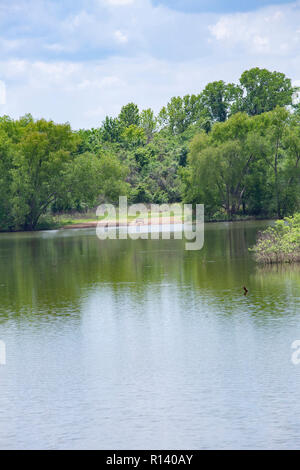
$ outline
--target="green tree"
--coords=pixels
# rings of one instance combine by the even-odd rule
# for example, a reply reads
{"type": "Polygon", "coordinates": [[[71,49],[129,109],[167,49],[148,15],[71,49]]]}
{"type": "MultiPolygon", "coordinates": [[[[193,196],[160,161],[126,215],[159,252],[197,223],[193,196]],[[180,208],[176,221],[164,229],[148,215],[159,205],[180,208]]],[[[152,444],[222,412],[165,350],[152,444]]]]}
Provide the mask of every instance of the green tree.
{"type": "Polygon", "coordinates": [[[284,146],[283,145],[289,122],[289,113],[285,108],[276,107],[272,112],[267,113],[257,120],[259,126],[263,129],[264,126],[267,126],[266,131],[266,136],[269,146],[268,155],[266,160],[273,172],[272,179],[272,183],[274,187],[274,193],[276,204],[276,213],[278,218],[283,217],[283,211],[284,187],[286,183],[284,171],[284,161],[286,156],[284,146]]]}
{"type": "Polygon", "coordinates": [[[6,133],[0,128],[0,230],[9,230],[13,224],[11,216],[11,184],[12,154],[12,148],[11,141],[8,137],[6,133]]]}
{"type": "Polygon", "coordinates": [[[212,215],[217,208],[223,208],[229,218],[239,212],[247,189],[247,177],[255,160],[264,156],[266,150],[263,140],[255,131],[253,122],[244,114],[239,113],[230,118],[227,122],[216,124],[213,129],[211,135],[200,134],[194,138],[191,144],[187,171],[183,172],[184,193],[186,202],[193,202],[204,203],[207,207],[207,212],[212,215]]]}
{"type": "Polygon", "coordinates": [[[167,127],[172,135],[180,134],[187,130],[189,126],[193,124],[200,118],[201,114],[201,103],[200,96],[192,95],[187,95],[182,98],[180,97],[173,97],[167,105],[167,107],[163,107],[159,114],[159,121],[162,127],[167,127]]]}
{"type": "MultiPolygon", "coordinates": [[[[129,190],[129,186],[125,181],[127,170],[125,166],[121,164],[117,157],[113,155],[104,154],[99,157],[89,153],[86,153],[75,158],[71,165],[66,167],[63,177],[67,191],[64,195],[64,198],[67,196],[68,204],[76,208],[82,206],[93,207],[98,203],[100,199],[117,203],[119,196],[126,196],[129,190]]],[[[67,199],[60,199],[62,201],[67,199]]]]}
{"type": "Polygon", "coordinates": [[[134,126],[139,126],[140,122],[139,109],[137,105],[133,103],[130,103],[124,106],[123,106],[119,115],[119,120],[121,124],[121,126],[125,127],[125,128],[133,125],[134,126]]]}
{"type": "Polygon", "coordinates": [[[196,204],[201,203],[205,204],[205,209],[206,215],[211,216],[220,208],[222,203],[215,183],[214,172],[211,156],[211,137],[203,132],[194,137],[190,144],[190,148],[188,156],[188,166],[180,170],[180,175],[182,183],[182,193],[184,202],[196,204]]]}
{"type": "Polygon", "coordinates": [[[283,211],[285,215],[294,213],[300,206],[300,193],[299,189],[300,181],[300,127],[297,120],[291,119],[286,127],[283,140],[283,147],[285,152],[284,167],[285,184],[283,186],[283,190],[285,195],[283,203],[283,211]]]}
{"type": "Polygon", "coordinates": [[[11,170],[12,176],[12,213],[15,225],[22,228],[31,230],[35,229],[42,214],[46,212],[57,196],[65,191],[63,173],[66,167],[72,160],[72,154],[75,150],[78,142],[77,137],[73,134],[69,125],[57,125],[52,122],[41,120],[27,126],[27,131],[23,138],[17,146],[13,161],[14,168],[11,170]]]}
{"type": "Polygon", "coordinates": [[[78,146],[78,153],[82,154],[83,153],[90,152],[95,154],[99,154],[103,149],[103,138],[102,134],[101,129],[92,128],[91,130],[82,129],[78,131],[78,135],[80,138],[80,142],[78,146]]]}
{"type": "Polygon", "coordinates": [[[141,128],[135,125],[131,125],[127,127],[126,127],[122,133],[121,135],[122,143],[126,148],[130,149],[135,147],[140,146],[145,144],[147,139],[145,134],[144,129],[141,128]]]}
{"type": "Polygon", "coordinates": [[[233,84],[227,84],[223,81],[217,81],[210,83],[206,86],[201,95],[202,101],[203,106],[207,109],[209,115],[213,121],[220,122],[225,122],[231,112],[231,108],[234,103],[236,108],[238,107],[237,103],[241,101],[242,96],[242,92],[241,88],[233,84]]]}
{"type": "Polygon", "coordinates": [[[115,143],[120,141],[120,139],[122,132],[122,125],[118,118],[111,118],[107,116],[103,122],[102,125],[102,137],[103,141],[108,142],[115,143]]]}
{"type": "Polygon", "coordinates": [[[285,74],[276,71],[271,72],[266,69],[252,68],[241,75],[240,82],[243,92],[243,100],[242,109],[251,116],[257,115],[262,113],[272,111],[277,106],[284,107],[282,106],[292,105],[292,100],[295,89],[292,87],[291,80],[285,76],[285,74]]]}
{"type": "Polygon", "coordinates": [[[147,143],[149,143],[152,139],[157,127],[157,121],[154,115],[154,114],[153,110],[149,108],[150,109],[143,110],[140,114],[140,125],[144,132],[147,138],[147,143]]]}

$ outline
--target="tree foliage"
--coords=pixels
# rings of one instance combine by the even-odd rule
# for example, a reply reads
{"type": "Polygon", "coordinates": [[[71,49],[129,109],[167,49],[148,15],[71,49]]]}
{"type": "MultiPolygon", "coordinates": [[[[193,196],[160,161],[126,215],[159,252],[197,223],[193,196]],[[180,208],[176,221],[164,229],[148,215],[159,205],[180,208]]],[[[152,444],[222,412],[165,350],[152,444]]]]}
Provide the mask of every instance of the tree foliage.
{"type": "Polygon", "coordinates": [[[275,225],[260,233],[256,245],[250,250],[254,252],[257,261],[265,264],[282,263],[287,263],[300,262],[300,213],[296,213],[293,217],[288,217],[283,220],[277,220],[275,225]]]}
{"type": "Polygon", "coordinates": [[[73,132],[68,124],[58,125],[50,121],[40,120],[36,122],[22,118],[18,121],[11,121],[4,118],[0,123],[0,226],[2,230],[34,230],[38,225],[39,220],[42,215],[58,207],[78,208],[82,203],[92,207],[102,193],[106,198],[116,200],[117,184],[123,194],[126,189],[124,168],[116,157],[109,158],[104,155],[100,157],[89,153],[78,154],[80,139],[79,134],[73,132]]]}
{"type": "Polygon", "coordinates": [[[83,211],[96,206],[99,201],[117,201],[119,195],[127,195],[132,202],[158,203],[177,202],[204,203],[207,216],[214,219],[246,216],[283,218],[300,209],[300,117],[299,104],[293,100],[296,90],[284,74],[256,68],[243,72],[238,84],[226,83],[222,80],[210,82],[201,92],[174,97],[156,115],[152,109],[141,110],[132,102],[122,107],[117,117],[106,117],[98,128],[73,131],[69,124],[57,124],[43,119],[36,121],[29,113],[16,121],[6,116],[0,117],[0,230],[31,230],[38,227],[41,216],[64,211],[83,211]]]}
{"type": "Polygon", "coordinates": [[[299,186],[300,182],[299,163],[299,127],[294,122],[287,110],[278,107],[272,111],[255,117],[250,117],[244,113],[237,113],[225,122],[216,124],[209,135],[202,134],[195,137],[191,142],[188,163],[183,179],[183,192],[186,202],[202,202],[206,205],[207,211],[211,215],[221,209],[228,218],[238,214],[247,214],[272,216],[276,215],[280,217],[291,213],[299,207],[299,186]]]}
{"type": "Polygon", "coordinates": [[[239,80],[244,93],[242,109],[251,116],[256,115],[273,110],[278,106],[281,107],[289,105],[292,105],[292,98],[296,89],[292,87],[291,80],[282,73],[278,72],[271,72],[266,69],[253,68],[253,69],[244,72],[239,80]]]}

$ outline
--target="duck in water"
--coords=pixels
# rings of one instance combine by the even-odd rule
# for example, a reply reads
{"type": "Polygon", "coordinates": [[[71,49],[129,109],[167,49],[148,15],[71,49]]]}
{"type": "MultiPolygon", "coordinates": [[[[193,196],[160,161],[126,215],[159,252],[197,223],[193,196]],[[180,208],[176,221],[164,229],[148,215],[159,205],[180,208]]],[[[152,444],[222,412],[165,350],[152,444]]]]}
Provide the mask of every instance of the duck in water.
{"type": "Polygon", "coordinates": [[[249,292],[247,288],[245,286],[243,287],[244,291],[244,296],[247,296],[248,292],[249,292]]]}

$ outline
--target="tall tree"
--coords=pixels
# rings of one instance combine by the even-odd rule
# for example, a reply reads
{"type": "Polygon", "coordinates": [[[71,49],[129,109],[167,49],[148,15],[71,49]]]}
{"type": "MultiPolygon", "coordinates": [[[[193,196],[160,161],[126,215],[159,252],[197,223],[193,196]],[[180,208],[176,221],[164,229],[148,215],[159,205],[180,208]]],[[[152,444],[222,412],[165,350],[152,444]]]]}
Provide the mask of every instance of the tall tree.
{"type": "Polygon", "coordinates": [[[143,110],[140,114],[140,125],[141,127],[144,131],[146,136],[147,136],[147,143],[149,143],[153,137],[155,131],[157,127],[157,121],[154,115],[154,114],[153,110],[149,108],[150,109],[143,110]]]}
{"type": "Polygon", "coordinates": [[[273,171],[273,181],[276,205],[276,214],[279,219],[284,215],[282,210],[284,194],[284,189],[286,182],[284,176],[284,165],[283,163],[286,156],[285,154],[284,141],[288,127],[290,115],[288,111],[284,108],[276,107],[273,111],[261,117],[258,121],[261,128],[265,125],[267,125],[266,137],[267,137],[269,145],[269,151],[267,160],[273,171]]]}
{"type": "Polygon", "coordinates": [[[203,105],[207,110],[212,120],[218,122],[224,122],[228,117],[231,111],[231,107],[234,103],[236,108],[242,97],[242,92],[241,88],[233,84],[227,84],[223,81],[217,81],[210,83],[206,86],[201,95],[203,105]]]}
{"type": "Polygon", "coordinates": [[[65,170],[66,165],[72,161],[72,153],[76,148],[78,140],[77,136],[73,134],[69,125],[56,125],[51,121],[40,120],[27,126],[25,135],[18,145],[14,157],[14,167],[12,170],[12,212],[16,226],[31,230],[35,229],[40,217],[53,202],[58,195],[65,190],[64,185],[63,171],[65,170]]]}
{"type": "Polygon", "coordinates": [[[278,106],[282,107],[292,104],[292,100],[295,89],[292,87],[291,80],[285,76],[285,74],[276,71],[271,72],[266,69],[261,69],[257,67],[244,72],[240,79],[240,83],[243,90],[243,110],[252,116],[271,111],[278,106]]]}
{"type": "Polygon", "coordinates": [[[128,127],[132,125],[137,126],[139,126],[140,122],[139,109],[137,105],[133,103],[126,104],[128,105],[123,106],[119,115],[119,120],[122,126],[124,127],[128,127]]]}
{"type": "Polygon", "coordinates": [[[13,154],[11,140],[3,130],[4,129],[0,129],[0,230],[7,230],[14,225],[13,224],[11,213],[11,185],[12,177],[11,173],[12,167],[12,160],[13,154]]]}
{"type": "Polygon", "coordinates": [[[265,147],[261,137],[256,133],[250,118],[243,114],[239,113],[231,117],[227,122],[216,124],[209,136],[202,135],[196,136],[192,142],[188,160],[189,166],[184,175],[185,199],[189,202],[204,203],[208,209],[208,213],[212,214],[218,207],[223,209],[228,217],[232,217],[240,210],[244,195],[247,189],[247,176],[254,162],[265,154],[265,147]]]}
{"type": "Polygon", "coordinates": [[[106,142],[117,143],[120,139],[120,138],[122,131],[122,126],[119,119],[106,116],[105,120],[103,121],[101,130],[102,132],[102,139],[106,142]]]}
{"type": "Polygon", "coordinates": [[[185,95],[183,98],[179,97],[173,97],[167,105],[167,107],[163,107],[159,114],[159,120],[162,127],[166,126],[169,130],[171,134],[180,134],[184,132],[190,125],[195,123],[199,118],[201,114],[201,104],[200,95],[185,95]]]}

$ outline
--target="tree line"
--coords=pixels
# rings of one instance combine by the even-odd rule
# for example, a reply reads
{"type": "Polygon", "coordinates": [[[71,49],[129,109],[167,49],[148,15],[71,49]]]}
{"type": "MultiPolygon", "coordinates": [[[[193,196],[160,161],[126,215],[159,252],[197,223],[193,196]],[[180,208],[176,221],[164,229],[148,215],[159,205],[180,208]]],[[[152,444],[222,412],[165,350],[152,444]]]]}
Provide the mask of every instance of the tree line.
{"type": "Polygon", "coordinates": [[[59,124],[41,119],[36,120],[29,114],[17,120],[4,116],[0,118],[0,230],[33,230],[37,228],[43,216],[72,211],[85,211],[104,201],[117,202],[119,195],[127,195],[131,203],[171,203],[175,202],[204,203],[207,216],[212,219],[233,218],[237,216],[280,217],[290,215],[300,207],[300,107],[295,101],[297,90],[283,73],[254,68],[243,73],[238,84],[217,81],[208,84],[200,94],[173,98],[156,116],[152,109],[140,110],[135,103],[124,105],[117,117],[107,117],[99,127],[88,130],[73,131],[69,124],[59,124]]]}

